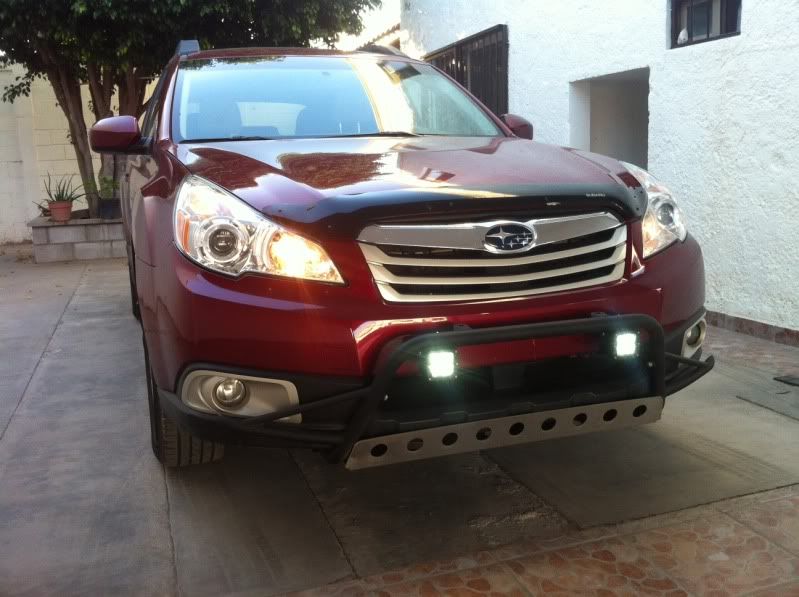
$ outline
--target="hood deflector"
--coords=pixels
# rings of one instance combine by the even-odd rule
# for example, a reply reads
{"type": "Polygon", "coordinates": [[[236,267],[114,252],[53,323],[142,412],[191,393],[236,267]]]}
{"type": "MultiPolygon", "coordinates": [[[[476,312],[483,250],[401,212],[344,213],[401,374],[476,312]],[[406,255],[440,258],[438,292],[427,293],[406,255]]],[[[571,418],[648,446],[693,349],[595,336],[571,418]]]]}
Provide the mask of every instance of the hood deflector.
{"type": "Polygon", "coordinates": [[[487,138],[458,138],[430,136],[410,139],[294,139],[186,144],[176,145],[176,157],[194,173],[226,188],[269,217],[289,227],[303,228],[317,235],[353,238],[368,223],[416,223],[501,218],[526,220],[608,210],[624,221],[644,216],[647,196],[617,161],[607,157],[511,137],[487,138]]]}

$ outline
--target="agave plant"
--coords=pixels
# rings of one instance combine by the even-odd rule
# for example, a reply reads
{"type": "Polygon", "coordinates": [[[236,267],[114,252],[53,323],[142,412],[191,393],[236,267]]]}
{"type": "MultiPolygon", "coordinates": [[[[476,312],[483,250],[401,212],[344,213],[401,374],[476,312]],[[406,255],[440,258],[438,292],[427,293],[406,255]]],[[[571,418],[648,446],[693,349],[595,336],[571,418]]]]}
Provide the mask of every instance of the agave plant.
{"type": "Polygon", "coordinates": [[[53,184],[49,172],[45,184],[45,191],[47,195],[46,199],[47,203],[62,202],[68,202],[72,203],[77,200],[84,197],[85,193],[81,192],[82,185],[73,186],[73,182],[74,175],[68,177],[64,176],[53,184]]]}

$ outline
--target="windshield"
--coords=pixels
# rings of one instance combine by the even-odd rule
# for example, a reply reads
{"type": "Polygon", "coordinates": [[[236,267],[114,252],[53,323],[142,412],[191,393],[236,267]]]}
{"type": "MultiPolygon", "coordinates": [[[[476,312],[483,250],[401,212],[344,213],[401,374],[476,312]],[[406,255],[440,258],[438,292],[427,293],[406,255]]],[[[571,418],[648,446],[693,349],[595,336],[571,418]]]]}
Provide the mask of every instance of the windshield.
{"type": "Polygon", "coordinates": [[[497,126],[465,93],[431,66],[388,58],[381,60],[370,57],[306,56],[269,57],[199,60],[186,61],[180,65],[173,107],[172,135],[175,141],[257,138],[329,137],[385,135],[501,136],[497,126]]]}

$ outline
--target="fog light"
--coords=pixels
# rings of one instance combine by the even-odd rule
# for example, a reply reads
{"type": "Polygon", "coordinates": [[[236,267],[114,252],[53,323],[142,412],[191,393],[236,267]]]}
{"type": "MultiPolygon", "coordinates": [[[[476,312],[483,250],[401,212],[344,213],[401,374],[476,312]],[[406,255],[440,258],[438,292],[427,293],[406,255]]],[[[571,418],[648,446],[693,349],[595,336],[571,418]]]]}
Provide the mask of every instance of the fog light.
{"type": "Polygon", "coordinates": [[[637,353],[638,341],[637,334],[628,332],[624,332],[622,333],[618,333],[615,338],[615,352],[617,357],[626,357],[633,356],[637,353]]]}
{"type": "Polygon", "coordinates": [[[682,357],[691,358],[701,349],[706,336],[707,328],[706,320],[702,318],[692,326],[686,330],[683,337],[682,350],[682,357]]]}
{"type": "Polygon", "coordinates": [[[241,404],[244,400],[246,396],[246,387],[240,380],[233,378],[226,378],[218,383],[215,387],[213,393],[213,397],[219,406],[227,408],[232,408],[241,404]]]}
{"type": "Polygon", "coordinates": [[[704,330],[704,325],[702,321],[691,328],[688,332],[686,336],[686,344],[691,347],[695,347],[700,344],[703,338],[704,330]]]}
{"type": "Polygon", "coordinates": [[[430,378],[444,378],[453,376],[455,372],[455,354],[451,351],[432,351],[427,354],[427,367],[430,378]]]}

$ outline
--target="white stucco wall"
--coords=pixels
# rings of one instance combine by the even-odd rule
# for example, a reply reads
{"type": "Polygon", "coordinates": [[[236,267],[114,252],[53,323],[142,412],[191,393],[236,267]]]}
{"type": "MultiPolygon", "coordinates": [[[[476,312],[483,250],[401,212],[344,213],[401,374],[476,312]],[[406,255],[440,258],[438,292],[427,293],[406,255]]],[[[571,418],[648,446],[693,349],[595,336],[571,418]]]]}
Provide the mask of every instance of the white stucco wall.
{"type": "Polygon", "coordinates": [[[686,212],[690,230],[702,243],[707,268],[708,306],[712,310],[799,330],[799,133],[799,0],[743,0],[740,36],[670,50],[668,0],[446,0],[402,0],[402,51],[419,56],[501,22],[509,27],[509,109],[533,121],[538,141],[568,145],[570,138],[570,82],[646,67],[650,68],[649,170],[671,186],[686,212]]]}
{"type": "Polygon", "coordinates": [[[600,79],[590,82],[590,108],[589,123],[590,139],[587,144],[577,145],[574,133],[575,129],[574,125],[570,125],[571,136],[569,144],[580,148],[615,157],[646,168],[648,163],[648,141],[647,137],[648,125],[648,112],[647,108],[649,91],[647,79],[636,81],[606,82],[600,79]]]}

